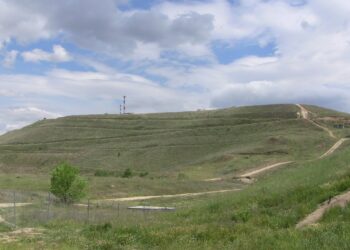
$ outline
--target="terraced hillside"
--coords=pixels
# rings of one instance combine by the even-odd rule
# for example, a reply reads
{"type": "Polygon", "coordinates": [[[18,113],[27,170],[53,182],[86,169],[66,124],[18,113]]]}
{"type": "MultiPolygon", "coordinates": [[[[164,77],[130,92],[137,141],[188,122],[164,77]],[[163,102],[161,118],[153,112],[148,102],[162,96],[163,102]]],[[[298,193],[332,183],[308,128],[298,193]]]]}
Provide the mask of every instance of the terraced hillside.
{"type": "Polygon", "coordinates": [[[253,167],[256,163],[272,162],[276,160],[289,160],[309,158],[328,148],[332,141],[321,130],[301,119],[297,119],[297,113],[300,109],[295,105],[271,105],[265,106],[242,107],[211,111],[133,115],[93,115],[65,117],[51,120],[42,120],[20,130],[14,131],[0,137],[0,170],[4,172],[16,172],[19,168],[22,172],[46,172],[61,161],[67,161],[79,166],[84,172],[92,172],[97,169],[118,170],[129,168],[134,170],[154,172],[177,172],[181,170],[191,172],[198,163],[202,164],[207,163],[208,169],[212,169],[211,174],[219,174],[236,171],[246,167],[253,167]]]}
{"type": "MultiPolygon", "coordinates": [[[[301,105],[276,105],[272,106],[249,107],[203,112],[121,116],[93,116],[71,117],[39,122],[31,126],[1,137],[2,170],[15,173],[0,173],[0,189],[30,190],[36,192],[29,197],[22,193],[26,206],[17,210],[20,225],[24,229],[13,231],[5,222],[11,222],[12,204],[5,198],[13,193],[5,192],[0,212],[0,248],[11,249],[36,249],[38,245],[54,249],[349,249],[350,245],[350,152],[349,127],[338,128],[333,125],[348,119],[349,115],[313,106],[301,105]],[[48,211],[47,200],[43,201],[38,191],[48,191],[48,171],[54,162],[63,159],[72,160],[84,170],[90,186],[89,195],[95,208],[100,213],[94,223],[76,220],[51,218],[48,222],[39,223],[29,211],[45,211],[45,219],[51,213],[61,215],[63,207],[52,205],[48,211]],[[131,166],[152,172],[145,178],[94,177],[88,173],[94,169],[93,161],[101,168],[110,169],[131,166]],[[173,212],[133,213],[126,209],[119,218],[119,202],[124,206],[156,206],[177,208],[173,212]],[[109,159],[107,153],[113,149],[120,153],[119,157],[109,159]],[[32,171],[40,169],[43,173],[33,175],[18,172],[23,170],[32,171]],[[147,160],[158,154],[164,154],[156,161],[147,160]],[[56,157],[54,161],[40,162],[52,156],[56,157]],[[107,221],[103,218],[109,211],[112,216],[107,221]],[[22,165],[26,156],[30,160],[28,165],[22,165]],[[185,178],[174,178],[180,172],[185,178]]],[[[73,205],[81,212],[86,213],[86,207],[83,203],[73,205]]]]}
{"type": "Polygon", "coordinates": [[[135,115],[94,115],[66,117],[52,120],[42,120],[20,130],[11,132],[0,137],[0,166],[3,171],[14,171],[19,167],[23,171],[41,170],[45,172],[59,162],[64,161],[72,162],[86,171],[92,171],[98,169],[122,169],[129,168],[147,171],[177,170],[186,166],[207,161],[232,161],[231,165],[245,165],[243,159],[250,158],[247,164],[251,164],[254,159],[266,155],[273,157],[286,159],[305,158],[326,149],[329,145],[324,145],[328,140],[322,131],[304,121],[297,118],[298,107],[294,105],[275,105],[269,106],[233,108],[213,111],[135,115]]]}

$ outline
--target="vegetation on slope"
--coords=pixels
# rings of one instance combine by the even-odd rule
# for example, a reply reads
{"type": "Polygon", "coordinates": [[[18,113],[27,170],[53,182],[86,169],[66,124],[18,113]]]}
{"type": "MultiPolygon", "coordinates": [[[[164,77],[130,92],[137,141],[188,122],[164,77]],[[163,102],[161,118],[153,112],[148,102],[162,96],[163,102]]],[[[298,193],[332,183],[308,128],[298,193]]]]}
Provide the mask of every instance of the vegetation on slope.
{"type": "MultiPolygon", "coordinates": [[[[227,122],[223,127],[215,125],[213,130],[208,126],[201,125],[195,129],[189,125],[181,126],[169,123],[167,129],[176,129],[175,136],[168,136],[172,133],[167,131],[168,139],[142,135],[136,136],[140,141],[125,140],[123,145],[131,151],[138,145],[138,151],[148,139],[157,140],[158,144],[184,140],[187,147],[177,143],[175,149],[191,151],[180,162],[174,156],[159,160],[159,165],[145,161],[145,169],[162,172],[163,178],[156,179],[164,181],[159,190],[171,188],[172,174],[182,171],[189,178],[187,183],[198,181],[202,185],[200,179],[212,175],[228,175],[264,162],[290,159],[297,162],[263,175],[258,181],[239,192],[209,196],[181,199],[175,198],[154,200],[141,203],[145,205],[174,206],[180,208],[174,213],[155,214],[149,219],[139,219],[133,222],[126,220],[117,220],[101,225],[87,225],[76,222],[54,221],[43,226],[47,229],[43,236],[29,241],[24,239],[19,242],[4,245],[12,249],[26,249],[42,244],[53,249],[284,249],[348,249],[350,244],[349,213],[334,209],[329,212],[319,226],[300,230],[294,229],[297,223],[316,208],[319,203],[350,188],[350,150],[347,142],[332,155],[324,159],[303,161],[307,159],[315,159],[328,149],[334,143],[325,132],[309,122],[295,119],[297,110],[293,105],[285,106],[254,107],[217,111],[221,115],[228,114],[227,118],[216,118],[227,122]],[[207,143],[211,142],[212,150],[204,150],[196,154],[189,145],[192,140],[202,140],[202,136],[184,133],[190,131],[194,133],[203,129],[206,133],[207,143]],[[244,125],[232,122],[241,115],[246,119],[244,125]],[[186,135],[192,139],[187,141],[179,135],[186,135]]],[[[39,135],[32,138],[29,144],[20,143],[21,136],[10,134],[2,137],[3,148],[10,147],[4,156],[12,150],[28,146],[28,150],[36,144],[48,145],[47,154],[51,154],[52,146],[59,147],[59,143],[47,141],[43,143],[34,141],[39,135]]],[[[216,114],[210,112],[206,113],[182,113],[187,123],[190,115],[208,115],[202,120],[215,123],[216,119],[210,120],[208,114],[216,114]]],[[[99,150],[103,151],[104,147],[111,146],[116,141],[102,142],[100,137],[93,145],[99,150]]],[[[81,150],[89,150],[89,144],[76,141],[66,144],[81,150]]],[[[149,181],[151,186],[159,185],[159,181],[141,178],[126,180],[138,182],[142,185],[149,181]]],[[[88,173],[90,168],[83,159],[80,166],[88,173]]],[[[174,115],[178,118],[179,114],[159,114],[148,116],[165,117],[174,115]]],[[[116,119],[126,119],[130,128],[131,117],[124,116],[116,119]]],[[[40,130],[37,124],[30,128],[40,134],[40,130]]],[[[144,156],[152,157],[152,150],[146,150],[144,156]]],[[[152,148],[159,153],[163,147],[159,145],[152,148]]],[[[11,161],[12,166],[18,167],[17,162],[11,161]]],[[[100,165],[108,169],[108,165],[100,165]]],[[[74,158],[78,163],[80,158],[74,158]]],[[[170,150],[169,155],[175,153],[170,150]]]]}
{"type": "MultiPolygon", "coordinates": [[[[199,198],[188,198],[184,200],[172,199],[153,201],[156,205],[176,205],[181,202],[181,208],[175,213],[169,213],[157,214],[149,220],[140,220],[135,223],[117,220],[105,225],[87,225],[70,222],[53,222],[45,226],[47,230],[44,237],[44,243],[58,249],[201,249],[348,249],[350,244],[350,220],[348,208],[343,212],[338,209],[332,210],[318,226],[299,230],[295,229],[296,223],[316,208],[318,204],[337,194],[344,192],[350,188],[350,148],[344,147],[329,158],[301,163],[297,163],[288,168],[283,168],[265,175],[256,183],[239,192],[199,198]]],[[[17,242],[9,245],[15,249],[21,247],[17,242]]],[[[38,241],[26,242],[25,246],[35,245],[38,241]]]]}
{"type": "Polygon", "coordinates": [[[0,137],[0,170],[8,172],[15,172],[19,168],[24,172],[41,172],[46,173],[60,162],[65,161],[80,167],[82,171],[93,173],[96,169],[117,170],[121,171],[127,168],[134,170],[153,172],[179,171],[187,166],[211,160],[224,155],[237,160],[238,164],[233,161],[231,165],[242,166],[247,157],[266,156],[287,159],[306,158],[316,154],[321,150],[325,150],[330,142],[320,130],[305,122],[297,119],[298,108],[294,105],[272,105],[263,106],[235,108],[213,111],[135,115],[98,115],[66,117],[52,120],[43,120],[23,129],[9,133],[0,137]]]}

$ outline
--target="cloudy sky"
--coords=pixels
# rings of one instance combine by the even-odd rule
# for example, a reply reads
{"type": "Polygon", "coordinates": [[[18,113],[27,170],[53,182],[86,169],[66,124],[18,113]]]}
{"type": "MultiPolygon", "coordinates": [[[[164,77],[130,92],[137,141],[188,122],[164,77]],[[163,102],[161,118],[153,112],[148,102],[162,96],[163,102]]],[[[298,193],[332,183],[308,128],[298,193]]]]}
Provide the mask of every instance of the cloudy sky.
{"type": "Polygon", "coordinates": [[[103,113],[118,113],[122,95],[128,95],[128,111],[133,113],[193,110],[200,108],[216,108],[245,105],[275,103],[311,103],[350,112],[350,1],[343,0],[151,0],[0,0],[0,133],[20,127],[44,117],[49,118],[74,114],[103,113]]]}

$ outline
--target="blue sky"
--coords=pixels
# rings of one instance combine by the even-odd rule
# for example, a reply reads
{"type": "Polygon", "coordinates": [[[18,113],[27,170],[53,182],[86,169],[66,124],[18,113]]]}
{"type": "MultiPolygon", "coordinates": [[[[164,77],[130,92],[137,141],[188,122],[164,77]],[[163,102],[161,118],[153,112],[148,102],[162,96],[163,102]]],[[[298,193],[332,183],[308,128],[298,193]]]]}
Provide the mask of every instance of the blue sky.
{"type": "Polygon", "coordinates": [[[128,111],[136,113],[207,109],[246,105],[278,103],[310,103],[350,112],[349,72],[350,56],[350,3],[345,0],[326,1],[286,0],[154,0],[150,1],[132,0],[72,0],[68,1],[40,0],[34,1],[0,0],[0,133],[19,128],[44,117],[53,118],[66,115],[96,113],[118,113],[122,95],[128,95],[128,111]]]}

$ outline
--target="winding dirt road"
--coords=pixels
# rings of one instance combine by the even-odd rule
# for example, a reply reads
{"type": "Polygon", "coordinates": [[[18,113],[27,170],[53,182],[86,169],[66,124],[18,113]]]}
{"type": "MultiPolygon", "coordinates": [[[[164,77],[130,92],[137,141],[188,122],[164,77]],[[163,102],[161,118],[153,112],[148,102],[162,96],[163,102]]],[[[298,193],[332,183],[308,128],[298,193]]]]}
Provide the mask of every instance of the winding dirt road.
{"type": "MultiPolygon", "coordinates": [[[[286,165],[293,163],[293,161],[289,161],[285,162],[275,163],[274,164],[266,166],[261,168],[250,170],[249,171],[234,177],[240,179],[251,178],[262,173],[267,171],[281,166],[286,165]]],[[[225,179],[226,178],[219,177],[217,178],[206,179],[203,181],[212,182],[221,181],[225,179]]],[[[226,179],[228,179],[227,177],[226,179]]]]}
{"type": "Polygon", "coordinates": [[[334,207],[339,206],[343,208],[350,202],[350,192],[346,192],[346,193],[336,196],[321,204],[319,208],[312,213],[310,214],[296,225],[296,228],[300,229],[301,228],[317,223],[323,216],[328,210],[334,207]]]}
{"type": "Polygon", "coordinates": [[[342,138],[333,145],[332,148],[331,148],[325,153],[321,156],[320,155],[320,159],[322,159],[326,157],[331,155],[332,154],[345,142],[349,140],[349,138],[342,138]]]}
{"type": "Polygon", "coordinates": [[[284,162],[278,163],[271,165],[258,169],[247,172],[239,176],[241,178],[246,178],[250,177],[250,178],[267,171],[281,166],[293,163],[293,161],[287,161],[289,162],[284,162]]]}
{"type": "Polygon", "coordinates": [[[299,104],[296,104],[296,106],[300,108],[301,116],[304,119],[308,121],[314,125],[320,128],[328,133],[330,137],[335,138],[337,138],[331,130],[326,127],[323,126],[310,119],[309,114],[310,113],[306,108],[299,104]]]}
{"type": "Polygon", "coordinates": [[[120,202],[127,201],[137,201],[153,199],[158,198],[164,198],[183,197],[190,197],[203,195],[210,194],[220,193],[231,192],[239,191],[242,189],[228,189],[224,190],[210,191],[205,192],[191,193],[176,194],[170,195],[165,195],[145,196],[138,196],[122,198],[115,198],[99,200],[95,200],[94,202],[101,202],[116,201],[120,202]]]}
{"type": "Polygon", "coordinates": [[[308,120],[309,118],[309,111],[301,105],[300,104],[296,104],[296,106],[300,108],[300,113],[302,118],[308,120]]]}

